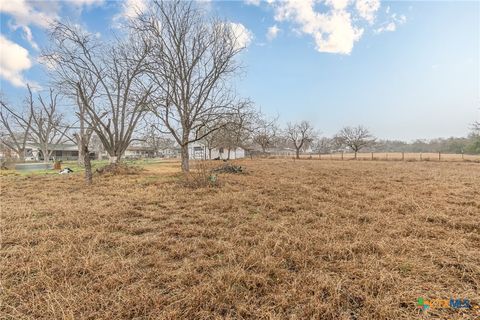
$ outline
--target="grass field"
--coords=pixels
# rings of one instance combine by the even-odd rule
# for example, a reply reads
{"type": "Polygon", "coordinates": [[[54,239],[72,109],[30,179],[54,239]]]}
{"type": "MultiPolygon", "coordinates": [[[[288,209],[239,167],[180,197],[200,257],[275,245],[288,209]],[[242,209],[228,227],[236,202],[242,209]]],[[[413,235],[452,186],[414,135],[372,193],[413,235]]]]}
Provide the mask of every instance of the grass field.
{"type": "Polygon", "coordinates": [[[220,187],[192,189],[179,183],[179,164],[170,162],[145,165],[143,171],[131,175],[97,176],[91,189],[84,186],[82,175],[30,175],[1,177],[1,276],[0,319],[417,319],[421,317],[435,319],[474,319],[480,317],[480,309],[463,311],[435,308],[422,316],[416,306],[417,298],[435,299],[466,298],[474,305],[480,305],[480,164],[463,162],[328,161],[302,160],[294,162],[289,160],[252,160],[240,162],[249,172],[244,175],[220,174],[220,187]]]}

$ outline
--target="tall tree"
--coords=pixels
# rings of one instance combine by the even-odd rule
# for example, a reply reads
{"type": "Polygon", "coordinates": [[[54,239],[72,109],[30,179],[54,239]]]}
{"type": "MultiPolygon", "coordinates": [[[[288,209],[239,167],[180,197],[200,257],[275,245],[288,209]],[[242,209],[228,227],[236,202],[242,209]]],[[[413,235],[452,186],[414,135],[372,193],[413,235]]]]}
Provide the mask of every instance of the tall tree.
{"type": "Polygon", "coordinates": [[[35,103],[31,89],[28,85],[28,95],[26,101],[27,106],[25,112],[19,112],[10,107],[5,104],[1,104],[9,113],[14,118],[16,123],[26,131],[29,130],[28,139],[39,146],[45,163],[48,163],[53,151],[52,146],[68,140],[67,132],[71,127],[64,122],[64,116],[57,108],[58,94],[53,89],[49,89],[49,93],[46,98],[39,94],[35,103]]]}
{"type": "Polygon", "coordinates": [[[0,142],[18,155],[19,161],[23,162],[25,158],[25,151],[30,132],[32,120],[32,113],[28,113],[19,117],[15,116],[10,110],[15,110],[11,107],[9,107],[7,102],[2,98],[0,101],[0,142]]]}
{"type": "Polygon", "coordinates": [[[374,144],[375,139],[368,129],[360,125],[355,127],[345,127],[341,129],[335,138],[340,145],[345,146],[351,149],[355,154],[355,159],[357,159],[357,153],[362,149],[366,147],[374,144]]]}
{"type": "Polygon", "coordinates": [[[237,105],[229,85],[232,76],[236,74],[239,66],[235,59],[244,47],[231,24],[210,18],[192,2],[176,1],[153,1],[149,14],[139,15],[136,28],[144,33],[146,38],[152,41],[154,50],[150,54],[149,74],[156,87],[157,98],[153,100],[154,105],[153,112],[161,120],[166,131],[170,132],[181,148],[182,168],[184,172],[189,172],[189,161],[188,144],[202,139],[225,125],[225,118],[234,113],[237,105]]]}
{"type": "Polygon", "coordinates": [[[149,83],[145,77],[147,64],[147,58],[152,48],[152,44],[135,30],[130,29],[127,37],[121,39],[117,38],[109,42],[100,40],[94,35],[84,31],[75,26],[58,22],[51,29],[52,46],[44,52],[43,57],[53,75],[57,85],[78,101],[79,114],[88,127],[92,129],[100,140],[109,156],[112,163],[118,162],[127,148],[134,138],[135,129],[147,110],[153,87],[149,83]]]}
{"type": "Polygon", "coordinates": [[[291,143],[296,150],[296,158],[299,159],[300,157],[300,152],[305,146],[313,141],[316,137],[316,133],[312,125],[307,121],[300,121],[302,122],[291,124],[293,123],[288,123],[285,132],[285,136],[287,140],[291,143]]]}

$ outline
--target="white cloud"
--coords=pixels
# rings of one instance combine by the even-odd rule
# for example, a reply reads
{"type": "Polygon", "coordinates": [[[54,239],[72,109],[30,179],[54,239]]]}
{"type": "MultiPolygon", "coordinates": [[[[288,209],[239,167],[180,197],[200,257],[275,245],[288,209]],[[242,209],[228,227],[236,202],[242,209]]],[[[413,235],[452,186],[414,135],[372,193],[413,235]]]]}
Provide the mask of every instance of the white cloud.
{"type": "Polygon", "coordinates": [[[244,2],[248,5],[250,5],[259,6],[261,2],[261,0],[245,0],[244,2]]]}
{"type": "Polygon", "coordinates": [[[139,13],[144,12],[147,8],[147,4],[146,0],[125,0],[122,6],[122,11],[121,16],[128,19],[136,17],[139,13]]]}
{"type": "Polygon", "coordinates": [[[8,14],[12,16],[15,21],[16,25],[24,26],[35,25],[43,28],[47,28],[52,21],[57,17],[57,12],[47,11],[43,11],[41,7],[36,6],[36,2],[29,2],[25,0],[10,0],[6,1],[0,1],[0,12],[8,14]]]}
{"type": "Polygon", "coordinates": [[[113,28],[120,28],[124,27],[124,23],[130,19],[134,18],[140,14],[148,10],[147,1],[149,0],[124,0],[121,7],[121,12],[113,17],[113,28]]]}
{"type": "Polygon", "coordinates": [[[269,41],[271,41],[276,38],[280,30],[277,26],[278,25],[274,25],[274,26],[269,27],[267,31],[267,35],[266,36],[269,41]]]}
{"type": "Polygon", "coordinates": [[[69,3],[78,7],[82,7],[84,6],[88,7],[89,6],[100,5],[105,1],[103,0],[68,0],[68,4],[69,3]]]}
{"type": "Polygon", "coordinates": [[[392,32],[396,30],[396,24],[393,22],[389,22],[385,24],[374,30],[375,33],[392,32]]]}
{"type": "Polygon", "coordinates": [[[374,22],[376,13],[380,7],[380,0],[357,0],[355,5],[359,15],[361,17],[367,21],[371,24],[374,22]]]}
{"type": "Polygon", "coordinates": [[[328,7],[327,12],[318,12],[315,7],[316,2],[313,0],[306,0],[302,1],[294,0],[288,0],[280,3],[275,7],[276,13],[274,18],[278,21],[289,21],[294,23],[298,26],[300,33],[311,35],[314,39],[317,51],[324,52],[346,54],[350,54],[356,41],[360,39],[363,33],[363,29],[353,25],[351,13],[346,10],[351,2],[347,0],[337,1],[329,0],[325,3],[328,7]]]}
{"type": "Polygon", "coordinates": [[[2,35],[0,35],[0,45],[1,49],[0,60],[0,76],[8,81],[15,86],[19,87],[23,87],[27,84],[22,74],[24,71],[29,69],[32,65],[29,55],[28,50],[13,42],[8,39],[2,35]]]}
{"type": "Polygon", "coordinates": [[[349,4],[352,1],[350,0],[325,0],[325,3],[336,10],[342,10],[346,8],[349,4]]]}
{"type": "Polygon", "coordinates": [[[22,30],[22,36],[30,45],[34,50],[39,50],[38,44],[34,41],[30,25],[45,29],[49,27],[49,26],[54,20],[59,19],[60,5],[70,5],[81,9],[84,7],[102,4],[105,0],[71,0],[61,3],[57,1],[43,1],[21,0],[6,0],[4,1],[0,1],[0,12],[11,16],[12,21],[8,22],[9,27],[14,31],[19,29],[22,30]]]}
{"type": "Polygon", "coordinates": [[[253,38],[253,35],[243,24],[230,22],[229,24],[232,29],[233,32],[236,39],[235,47],[239,48],[243,48],[248,46],[251,42],[253,38]]]}
{"type": "Polygon", "coordinates": [[[30,27],[23,25],[17,25],[10,22],[9,21],[8,25],[11,29],[15,31],[19,29],[21,29],[23,32],[22,37],[29,43],[32,48],[38,51],[39,51],[39,48],[37,44],[33,39],[33,36],[30,27]]]}
{"type": "Polygon", "coordinates": [[[386,22],[383,23],[373,31],[378,34],[385,32],[392,32],[396,30],[398,25],[401,25],[405,23],[407,19],[405,15],[398,15],[394,13],[393,13],[386,22]]]}

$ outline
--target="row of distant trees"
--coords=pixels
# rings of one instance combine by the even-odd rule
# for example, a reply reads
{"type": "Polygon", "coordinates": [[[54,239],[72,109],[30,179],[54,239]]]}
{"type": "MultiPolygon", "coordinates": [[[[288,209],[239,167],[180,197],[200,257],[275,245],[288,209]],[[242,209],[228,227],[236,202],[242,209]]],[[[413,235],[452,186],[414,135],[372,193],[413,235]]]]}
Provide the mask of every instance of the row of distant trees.
{"type": "Polygon", "coordinates": [[[203,142],[211,153],[212,148],[220,147],[230,149],[241,147],[266,154],[287,148],[294,149],[297,159],[303,151],[324,154],[335,152],[350,151],[356,154],[361,151],[370,152],[432,152],[455,153],[480,154],[480,123],[474,123],[469,137],[425,140],[417,140],[413,142],[408,142],[392,140],[379,140],[364,126],[345,127],[332,137],[322,136],[310,122],[306,121],[295,123],[289,123],[284,127],[279,126],[276,119],[268,119],[259,113],[251,113],[254,117],[242,122],[241,126],[237,124],[234,128],[226,127],[204,138],[203,142]]]}

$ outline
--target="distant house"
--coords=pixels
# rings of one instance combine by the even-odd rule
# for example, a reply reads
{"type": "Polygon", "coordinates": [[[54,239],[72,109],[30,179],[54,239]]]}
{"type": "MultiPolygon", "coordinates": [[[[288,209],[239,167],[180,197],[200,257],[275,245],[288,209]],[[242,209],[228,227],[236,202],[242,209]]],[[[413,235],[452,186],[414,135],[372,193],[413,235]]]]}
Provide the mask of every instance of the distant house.
{"type": "Polygon", "coordinates": [[[228,148],[224,148],[222,147],[209,149],[203,144],[199,142],[189,144],[188,150],[189,148],[189,158],[195,160],[201,160],[224,159],[239,159],[245,157],[245,151],[243,148],[239,147],[232,149],[228,150],[228,148]]]}
{"type": "MultiPolygon", "coordinates": [[[[61,144],[48,144],[48,150],[50,155],[48,160],[53,161],[73,161],[78,159],[78,146],[75,144],[67,144],[63,143],[61,144]]],[[[45,157],[44,157],[42,149],[44,147],[37,143],[27,143],[25,147],[25,155],[24,157],[25,161],[43,161],[45,157]]],[[[17,153],[9,149],[4,146],[0,154],[0,158],[4,158],[7,157],[15,159],[19,158],[17,153]]],[[[96,154],[93,152],[91,152],[89,157],[94,158],[96,154]]]]}
{"type": "Polygon", "coordinates": [[[155,150],[155,148],[147,146],[129,146],[125,151],[123,156],[125,159],[140,158],[153,158],[157,156],[157,150],[155,150]]]}
{"type": "Polygon", "coordinates": [[[163,148],[157,149],[153,147],[149,146],[132,145],[127,148],[123,156],[125,159],[148,158],[175,158],[179,153],[176,148],[163,148]]]}
{"type": "Polygon", "coordinates": [[[158,150],[158,156],[162,158],[177,158],[180,153],[180,148],[162,148],[158,150]]]}
{"type": "MultiPolygon", "coordinates": [[[[71,160],[78,160],[78,149],[77,145],[73,144],[50,144],[48,147],[49,152],[51,152],[49,160],[60,160],[64,161],[71,160]]],[[[32,143],[26,145],[25,154],[25,160],[30,161],[43,161],[44,159],[43,151],[42,150],[43,148],[40,144],[32,143]]]]}

